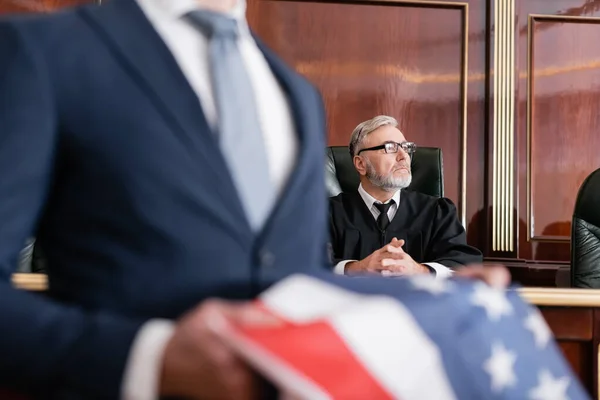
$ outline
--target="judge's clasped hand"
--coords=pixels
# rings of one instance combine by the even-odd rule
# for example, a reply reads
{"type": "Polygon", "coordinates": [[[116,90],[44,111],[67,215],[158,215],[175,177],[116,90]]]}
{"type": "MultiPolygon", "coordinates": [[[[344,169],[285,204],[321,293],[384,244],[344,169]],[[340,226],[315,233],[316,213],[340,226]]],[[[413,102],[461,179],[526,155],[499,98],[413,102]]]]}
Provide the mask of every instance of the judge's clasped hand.
{"type": "Polygon", "coordinates": [[[403,250],[402,247],[406,241],[393,238],[390,243],[377,250],[362,260],[355,262],[351,262],[346,265],[346,271],[347,275],[358,274],[380,273],[387,276],[425,274],[430,272],[429,268],[414,261],[412,257],[403,250]]]}
{"type": "MultiPolygon", "coordinates": [[[[411,256],[402,249],[406,241],[394,238],[391,242],[362,260],[346,264],[346,274],[350,275],[367,274],[380,274],[386,276],[393,276],[423,274],[430,273],[429,268],[414,261],[411,256]]],[[[463,278],[480,280],[493,287],[504,288],[508,286],[511,280],[509,271],[504,266],[500,265],[484,266],[480,264],[475,264],[459,268],[454,272],[453,276],[457,278],[463,278]]]]}

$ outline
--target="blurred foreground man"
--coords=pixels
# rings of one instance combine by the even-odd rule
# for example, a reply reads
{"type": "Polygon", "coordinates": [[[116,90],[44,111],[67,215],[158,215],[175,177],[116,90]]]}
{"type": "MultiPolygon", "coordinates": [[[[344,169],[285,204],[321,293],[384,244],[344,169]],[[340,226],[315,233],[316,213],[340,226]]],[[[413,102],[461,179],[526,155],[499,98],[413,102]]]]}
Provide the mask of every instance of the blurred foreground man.
{"type": "MultiPolygon", "coordinates": [[[[246,302],[283,277],[300,272],[357,291],[401,296],[408,282],[350,279],[327,273],[327,206],[323,172],[325,140],[324,111],[318,94],[310,84],[287,67],[250,33],[243,17],[245,4],[239,1],[147,0],[111,0],[100,7],[90,6],[54,15],[5,20],[0,27],[0,263],[3,280],[0,289],[0,386],[42,399],[155,399],[158,395],[195,399],[248,399],[260,397],[256,376],[218,336],[230,321],[271,324],[268,316],[246,302]],[[10,282],[22,246],[33,235],[46,256],[51,290],[43,297],[12,289],[10,282]]],[[[464,274],[502,286],[507,284],[506,270],[472,268],[464,274]]],[[[418,304],[433,305],[435,296],[424,294],[418,304]]],[[[475,332],[476,336],[486,341],[488,336],[475,332]]]]}

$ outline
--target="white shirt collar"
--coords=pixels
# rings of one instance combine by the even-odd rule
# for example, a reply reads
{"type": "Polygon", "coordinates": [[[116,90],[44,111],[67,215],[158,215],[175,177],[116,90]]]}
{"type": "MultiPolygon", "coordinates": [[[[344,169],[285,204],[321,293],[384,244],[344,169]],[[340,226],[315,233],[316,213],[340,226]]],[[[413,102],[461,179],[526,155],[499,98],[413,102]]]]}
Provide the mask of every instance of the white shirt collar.
{"type": "MultiPolygon", "coordinates": [[[[368,209],[370,210],[373,208],[373,204],[376,203],[381,203],[381,202],[373,197],[363,188],[362,184],[360,184],[358,190],[359,193],[361,197],[365,203],[368,209]]],[[[391,199],[386,202],[387,203],[392,200],[394,200],[397,207],[399,205],[400,199],[400,190],[399,190],[394,193],[394,194],[391,199]]]]}
{"type": "MultiPolygon", "coordinates": [[[[139,3],[151,3],[155,8],[159,8],[163,13],[173,18],[178,19],[192,11],[202,9],[202,7],[198,4],[197,0],[135,0],[139,3]]],[[[229,16],[237,20],[241,24],[245,25],[246,0],[238,0],[232,11],[228,13],[229,16]]]]}

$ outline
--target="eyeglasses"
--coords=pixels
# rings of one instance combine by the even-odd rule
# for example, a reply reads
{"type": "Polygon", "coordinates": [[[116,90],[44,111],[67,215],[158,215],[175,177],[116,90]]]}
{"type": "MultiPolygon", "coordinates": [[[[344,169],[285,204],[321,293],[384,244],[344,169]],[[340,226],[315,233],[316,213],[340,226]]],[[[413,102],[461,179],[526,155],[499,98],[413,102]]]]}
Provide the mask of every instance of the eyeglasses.
{"type": "Polygon", "coordinates": [[[394,154],[398,152],[400,148],[410,156],[412,156],[416,150],[417,146],[414,142],[405,142],[399,143],[390,141],[378,146],[362,149],[356,154],[359,155],[362,151],[367,151],[384,149],[386,154],[394,154]]]}

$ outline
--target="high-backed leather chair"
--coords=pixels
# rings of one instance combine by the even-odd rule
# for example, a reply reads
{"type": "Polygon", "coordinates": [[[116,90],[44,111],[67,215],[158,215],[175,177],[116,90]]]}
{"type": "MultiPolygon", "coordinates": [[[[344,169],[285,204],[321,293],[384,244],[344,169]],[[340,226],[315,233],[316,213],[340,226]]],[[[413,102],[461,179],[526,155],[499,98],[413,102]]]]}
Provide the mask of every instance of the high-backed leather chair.
{"type": "MultiPolygon", "coordinates": [[[[443,174],[443,160],[441,148],[423,147],[418,147],[412,159],[411,167],[412,173],[412,182],[408,189],[413,190],[437,197],[443,197],[444,193],[443,174]]],[[[326,183],[328,192],[331,197],[335,196],[342,192],[349,192],[357,190],[360,182],[358,173],[356,171],[347,146],[333,146],[327,148],[326,159],[326,183]]]]}
{"type": "Polygon", "coordinates": [[[600,288],[600,168],[586,178],[578,192],[572,220],[571,243],[571,286],[585,288],[600,288]]]}

